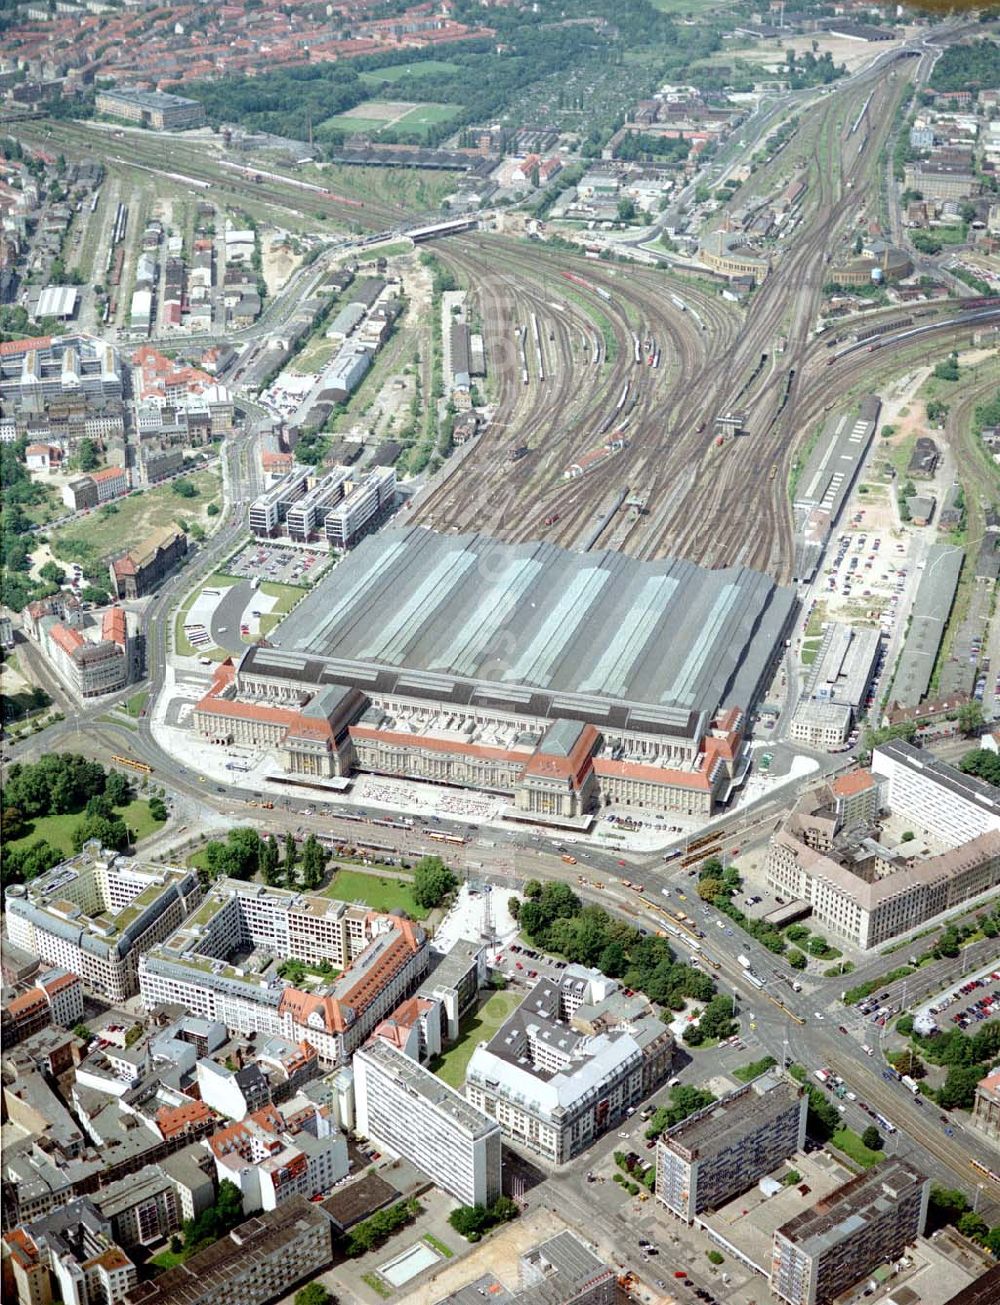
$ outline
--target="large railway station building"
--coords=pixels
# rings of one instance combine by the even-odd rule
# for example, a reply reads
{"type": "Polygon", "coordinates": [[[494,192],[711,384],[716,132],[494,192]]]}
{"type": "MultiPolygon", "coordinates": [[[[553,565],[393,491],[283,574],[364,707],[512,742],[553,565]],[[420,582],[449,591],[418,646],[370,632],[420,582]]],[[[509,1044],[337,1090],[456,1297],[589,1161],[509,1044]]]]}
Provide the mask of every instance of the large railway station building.
{"type": "Polygon", "coordinates": [[[769,681],[795,612],[795,592],[743,567],[709,571],[675,558],[643,563],[617,553],[571,553],[546,543],[506,544],[482,535],[441,535],[418,526],[371,536],[345,558],[264,644],[250,647],[237,665],[224,663],[194,713],[194,729],[213,742],[275,749],[288,773],[324,778],[357,770],[496,792],[510,797],[509,817],[558,822],[589,820],[592,811],[609,804],[709,815],[744,776],[743,723],[769,681]]]}

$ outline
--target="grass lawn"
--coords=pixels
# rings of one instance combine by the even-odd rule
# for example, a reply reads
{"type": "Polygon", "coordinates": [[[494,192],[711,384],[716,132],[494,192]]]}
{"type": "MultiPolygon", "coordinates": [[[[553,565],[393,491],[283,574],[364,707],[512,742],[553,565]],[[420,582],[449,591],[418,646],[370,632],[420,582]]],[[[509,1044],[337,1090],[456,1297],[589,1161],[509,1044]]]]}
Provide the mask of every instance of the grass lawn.
{"type": "MultiPolygon", "coordinates": [[[[51,815],[34,819],[31,823],[30,832],[5,845],[8,850],[27,846],[39,839],[44,839],[53,847],[69,856],[73,854],[72,832],[85,816],[82,812],[51,815]]],[[[162,823],[154,821],[149,813],[149,802],[143,799],[136,799],[123,808],[116,808],[116,814],[122,817],[130,831],[133,840],[137,842],[163,827],[162,823]]]]}
{"type": "Polygon", "coordinates": [[[168,1249],[162,1251],[148,1261],[149,1264],[162,1270],[166,1270],[175,1267],[183,1262],[184,1258],[183,1253],[176,1253],[168,1249]]]}
{"type": "Polygon", "coordinates": [[[514,992],[498,991],[489,996],[476,1012],[464,1019],[460,1037],[456,1044],[429,1066],[445,1082],[456,1089],[464,1082],[467,1065],[478,1043],[491,1038],[519,1005],[520,997],[514,992]]]}
{"type": "Polygon", "coordinates": [[[363,200],[367,198],[397,205],[409,210],[422,211],[439,208],[441,201],[456,188],[454,174],[439,170],[364,168],[331,164],[323,166],[316,177],[318,183],[339,193],[363,200]]]}
{"type": "Polygon", "coordinates": [[[278,600],[276,604],[271,611],[260,618],[260,630],[262,634],[268,634],[304,595],[305,590],[297,586],[286,585],[271,581],[263,581],[259,587],[261,592],[278,600]]]}
{"type": "Polygon", "coordinates": [[[776,1062],[773,1057],[768,1056],[759,1060],[737,1068],[731,1071],[732,1076],[736,1078],[741,1082],[746,1083],[750,1081],[774,1066],[776,1062]]]}
{"type": "Polygon", "coordinates": [[[296,358],[294,362],[295,371],[302,374],[317,374],[341,346],[321,334],[313,339],[296,358]]]}
{"type": "Polygon", "coordinates": [[[376,246],[358,255],[356,261],[360,263],[375,261],[381,258],[387,258],[410,252],[414,248],[410,241],[398,241],[376,246]]]}
{"type": "Polygon", "coordinates": [[[804,640],[801,649],[800,659],[803,665],[809,665],[813,664],[818,654],[821,640],[804,640]]]}
{"type": "Polygon", "coordinates": [[[144,689],[139,692],[128,699],[125,704],[125,709],[130,716],[135,717],[139,717],[145,708],[149,698],[149,689],[144,689]]]}
{"type": "Polygon", "coordinates": [[[863,1144],[859,1135],[849,1128],[841,1128],[834,1133],[831,1140],[832,1144],[863,1168],[868,1169],[879,1163],[884,1157],[883,1152],[870,1150],[863,1144]]]}
{"type": "Polygon", "coordinates": [[[908,464],[913,453],[916,441],[920,432],[915,430],[899,442],[891,443],[886,450],[889,461],[896,471],[899,479],[900,488],[905,481],[908,464]]]}
{"type": "Polygon", "coordinates": [[[430,1233],[425,1233],[423,1239],[430,1247],[446,1258],[453,1258],[454,1252],[439,1239],[430,1233]]]}
{"type": "Polygon", "coordinates": [[[338,869],[325,895],[338,900],[363,903],[378,911],[387,911],[393,908],[401,908],[417,920],[426,918],[428,911],[416,903],[411,882],[394,876],[391,871],[383,874],[347,869],[338,869]]]}
{"type": "Polygon", "coordinates": [[[451,62],[431,59],[409,63],[394,64],[379,69],[360,73],[360,79],[370,85],[377,85],[384,82],[394,82],[410,76],[419,77],[440,74],[451,74],[459,71],[459,66],[451,62]]]}
{"type": "Polygon", "coordinates": [[[826,604],[818,601],[807,623],[804,633],[804,640],[821,639],[823,634],[823,627],[827,619],[826,604]]]}
{"type": "Polygon", "coordinates": [[[348,134],[362,133],[376,135],[385,129],[418,133],[452,119],[460,112],[460,106],[433,103],[416,105],[399,115],[389,110],[383,101],[373,100],[359,106],[360,114],[354,112],[339,114],[324,120],[322,127],[330,127],[348,134]],[[367,107],[375,114],[385,109],[389,116],[366,117],[362,114],[367,107]]]}
{"type": "Polygon", "coordinates": [[[135,493],[109,504],[52,532],[53,552],[62,560],[97,561],[119,552],[130,543],[141,541],[153,528],[173,523],[188,524],[194,521],[206,526],[212,521],[204,515],[208,503],[218,498],[220,478],[216,470],[200,470],[184,478],[197,490],[197,497],[188,499],[173,492],[170,484],[135,493]]]}

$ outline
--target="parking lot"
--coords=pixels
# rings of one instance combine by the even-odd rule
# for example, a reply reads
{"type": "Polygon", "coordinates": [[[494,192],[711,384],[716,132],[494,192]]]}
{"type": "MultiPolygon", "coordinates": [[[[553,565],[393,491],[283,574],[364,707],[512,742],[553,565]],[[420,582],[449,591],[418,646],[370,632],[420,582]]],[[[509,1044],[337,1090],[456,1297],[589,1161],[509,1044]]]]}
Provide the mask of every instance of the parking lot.
{"type": "Polygon", "coordinates": [[[879,624],[885,635],[891,634],[896,618],[896,610],[902,600],[910,572],[907,559],[907,543],[888,531],[869,531],[864,526],[864,509],[859,509],[860,520],[854,519],[851,529],[840,534],[824,573],[824,585],[816,590],[829,608],[847,609],[836,614],[879,624]]]}
{"type": "Polygon", "coordinates": [[[227,564],[226,574],[248,579],[257,578],[283,584],[300,585],[312,585],[329,564],[329,554],[315,550],[306,550],[268,542],[251,544],[227,564]]]}
{"type": "Polygon", "coordinates": [[[943,999],[928,1007],[928,1014],[938,1015],[948,1011],[948,1021],[964,1030],[995,1015],[1000,1013],[1000,987],[994,986],[1000,983],[1000,969],[988,974],[967,980],[943,999]]]}

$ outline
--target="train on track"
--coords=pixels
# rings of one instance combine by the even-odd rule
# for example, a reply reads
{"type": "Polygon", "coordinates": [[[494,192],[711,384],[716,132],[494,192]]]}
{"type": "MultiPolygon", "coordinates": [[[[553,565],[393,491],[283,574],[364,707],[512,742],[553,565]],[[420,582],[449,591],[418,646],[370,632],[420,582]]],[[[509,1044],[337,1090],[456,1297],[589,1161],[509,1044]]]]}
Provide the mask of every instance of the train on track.
{"type": "Polygon", "coordinates": [[[282,174],[231,162],[226,160],[220,160],[221,165],[256,183],[260,183],[265,180],[279,183],[327,198],[353,208],[365,208],[364,202],[341,195],[316,184],[295,179],[282,174]]]}

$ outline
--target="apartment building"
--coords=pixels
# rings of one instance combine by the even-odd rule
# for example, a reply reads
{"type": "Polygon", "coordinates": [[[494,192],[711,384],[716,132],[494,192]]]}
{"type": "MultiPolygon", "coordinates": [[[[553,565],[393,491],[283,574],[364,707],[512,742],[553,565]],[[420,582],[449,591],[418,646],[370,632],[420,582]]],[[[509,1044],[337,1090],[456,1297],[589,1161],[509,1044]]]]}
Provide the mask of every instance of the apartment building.
{"type": "Polygon", "coordinates": [[[815,748],[830,751],[840,748],[848,738],[852,722],[852,712],[849,706],[835,702],[810,699],[802,699],[796,708],[791,723],[790,736],[793,741],[815,748]]]}
{"type": "Polygon", "coordinates": [[[504,1135],[552,1163],[563,1164],[620,1121],[668,1076],[673,1052],[673,1036],[641,993],[628,997],[615,981],[578,966],[567,966],[560,981],[541,980],[489,1042],[476,1048],[469,1063],[464,1093],[468,1101],[499,1123],[504,1135]]]}
{"type": "Polygon", "coordinates": [[[981,184],[976,176],[965,166],[949,164],[934,160],[909,163],[905,166],[905,189],[919,191],[925,200],[942,202],[967,199],[980,193],[981,184]]]}
{"type": "Polygon", "coordinates": [[[7,1047],[13,1046],[51,1024],[68,1028],[84,1018],[83,986],[78,975],[56,968],[39,976],[34,986],[18,993],[2,1005],[2,1044],[7,1047]]]}
{"type": "Polygon", "coordinates": [[[466,1205],[491,1205],[501,1193],[501,1129],[495,1118],[490,1118],[427,1069],[382,1038],[375,1038],[357,1051],[353,1061],[356,1107],[355,1132],[381,1147],[412,1162],[438,1185],[466,1205]]]}
{"type": "Polygon", "coordinates": [[[313,1278],[332,1262],[336,1227],[324,1209],[300,1196],[294,1196],[278,1208],[251,1218],[224,1238],[154,1279],[129,1290],[125,1305],[217,1305],[221,1301],[237,1302],[241,1305],[260,1305],[286,1295],[301,1281],[313,1278]]]}
{"type": "Polygon", "coordinates": [[[509,1288],[496,1274],[490,1271],[437,1301],[435,1305],[479,1305],[486,1300],[497,1305],[620,1305],[623,1299],[616,1270],[604,1263],[571,1231],[565,1229],[544,1242],[528,1248],[519,1255],[516,1265],[509,1265],[513,1284],[509,1288]]]}
{"type": "Polygon", "coordinates": [[[147,1009],[165,1001],[185,1004],[193,1015],[220,1022],[233,1032],[278,1035],[293,1043],[309,1042],[325,1066],[345,1063],[378,1023],[417,986],[429,966],[425,931],[405,917],[383,914],[324,898],[225,879],[218,881],[201,907],[167,940],[144,956],[139,966],[139,989],[147,1009]],[[305,992],[278,978],[276,961],[292,956],[314,964],[326,959],[345,972],[331,984],[305,992]],[[230,964],[227,958],[237,951],[252,953],[238,965],[230,964]]]}
{"type": "Polygon", "coordinates": [[[656,1196],[675,1214],[690,1224],[700,1212],[718,1207],[747,1189],[804,1147],[808,1098],[804,1090],[779,1074],[767,1073],[681,1122],[662,1136],[657,1147],[656,1196]]]}
{"type": "Polygon", "coordinates": [[[309,1103],[311,1108],[306,1119],[293,1121],[276,1106],[269,1104],[213,1134],[204,1143],[214,1158],[219,1181],[229,1179],[241,1190],[245,1212],[271,1211],[296,1197],[309,1197],[324,1193],[348,1174],[349,1164],[346,1139],[327,1115],[309,1103]]]}
{"type": "Polygon", "coordinates": [[[291,539],[304,542],[314,537],[325,519],[328,509],[341,502],[350,473],[349,468],[338,466],[331,469],[302,496],[288,508],[286,519],[287,532],[291,539]]]}
{"type": "Polygon", "coordinates": [[[40,1219],[23,1225],[5,1236],[3,1250],[5,1259],[12,1267],[18,1305],[44,1305],[55,1299],[67,1305],[91,1305],[94,1301],[107,1305],[121,1305],[138,1280],[137,1268],[113,1239],[110,1221],[100,1213],[90,1198],[82,1197],[71,1201],[40,1219]]]}
{"type": "Polygon", "coordinates": [[[39,337],[6,343],[0,362],[0,406],[9,414],[44,413],[50,403],[68,399],[83,399],[86,410],[99,409],[112,400],[121,401],[123,390],[122,370],[118,353],[114,346],[94,337],[75,334],[59,337],[39,337]]]}
{"type": "Polygon", "coordinates": [[[788,1305],[823,1305],[848,1289],[879,1265],[895,1259],[924,1232],[931,1181],[907,1162],[892,1158],[848,1182],[774,1232],[770,1287],[788,1305]]]}
{"type": "Polygon", "coordinates": [[[92,1197],[95,1207],[110,1224],[113,1238],[118,1245],[127,1250],[135,1246],[151,1245],[178,1230],[183,1219],[182,1204],[176,1185],[168,1173],[158,1165],[151,1164],[100,1189],[92,1197]]]}
{"type": "Polygon", "coordinates": [[[88,988],[111,1002],[123,1002],[138,992],[139,956],[167,938],[199,903],[202,895],[197,872],[174,867],[144,866],[90,842],[79,854],[26,884],[9,885],[5,894],[8,935],[14,944],[78,976],[88,988]]]}

